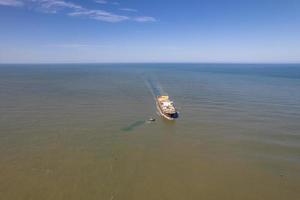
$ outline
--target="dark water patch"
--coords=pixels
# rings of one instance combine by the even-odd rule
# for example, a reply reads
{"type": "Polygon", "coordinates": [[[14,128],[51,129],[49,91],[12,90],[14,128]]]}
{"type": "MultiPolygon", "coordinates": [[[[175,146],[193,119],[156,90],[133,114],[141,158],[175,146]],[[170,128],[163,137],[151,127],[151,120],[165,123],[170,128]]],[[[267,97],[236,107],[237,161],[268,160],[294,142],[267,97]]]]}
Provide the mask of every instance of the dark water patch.
{"type": "Polygon", "coordinates": [[[185,69],[186,70],[190,70],[196,72],[200,72],[228,74],[241,75],[261,76],[270,77],[285,78],[296,79],[300,79],[300,69],[298,64],[196,64],[192,65],[188,65],[185,69]]]}
{"type": "Polygon", "coordinates": [[[144,120],[140,120],[138,121],[137,121],[131,124],[126,127],[122,128],[121,130],[126,132],[131,131],[132,131],[136,128],[146,123],[145,122],[144,120]]]}

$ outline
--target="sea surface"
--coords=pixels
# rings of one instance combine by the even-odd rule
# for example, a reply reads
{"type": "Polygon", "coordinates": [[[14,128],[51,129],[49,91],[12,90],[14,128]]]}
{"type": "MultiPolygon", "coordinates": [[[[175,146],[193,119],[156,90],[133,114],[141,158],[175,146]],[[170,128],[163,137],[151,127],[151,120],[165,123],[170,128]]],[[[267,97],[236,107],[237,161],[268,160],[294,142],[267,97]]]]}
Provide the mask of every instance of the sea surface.
{"type": "Polygon", "coordinates": [[[300,65],[276,64],[82,64],[28,65],[9,65],[1,64],[0,69],[0,199],[8,200],[178,200],[300,200],[300,65]],[[179,119],[173,122],[162,119],[157,113],[154,98],[157,94],[169,94],[179,111],[179,119]],[[147,122],[150,117],[156,118],[155,122],[147,122]]]}

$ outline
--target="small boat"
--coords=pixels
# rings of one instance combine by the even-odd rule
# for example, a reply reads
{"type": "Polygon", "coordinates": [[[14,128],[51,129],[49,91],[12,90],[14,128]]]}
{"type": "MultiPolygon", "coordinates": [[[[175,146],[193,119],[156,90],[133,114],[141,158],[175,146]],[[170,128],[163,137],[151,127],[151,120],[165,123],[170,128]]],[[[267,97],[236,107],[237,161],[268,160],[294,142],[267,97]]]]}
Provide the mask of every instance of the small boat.
{"type": "Polygon", "coordinates": [[[148,119],[149,122],[153,122],[157,120],[156,119],[151,117],[151,118],[148,119]]]}
{"type": "Polygon", "coordinates": [[[177,118],[178,118],[178,113],[174,105],[174,102],[169,99],[169,96],[157,96],[156,100],[157,108],[160,114],[160,115],[169,120],[173,120],[177,118]]]}

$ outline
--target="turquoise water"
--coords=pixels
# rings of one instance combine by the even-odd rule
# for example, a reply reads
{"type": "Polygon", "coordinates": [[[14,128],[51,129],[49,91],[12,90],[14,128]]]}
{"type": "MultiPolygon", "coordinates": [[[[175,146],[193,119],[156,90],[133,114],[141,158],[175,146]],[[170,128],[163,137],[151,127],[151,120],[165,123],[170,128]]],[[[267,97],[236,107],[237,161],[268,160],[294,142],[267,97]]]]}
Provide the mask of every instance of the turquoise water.
{"type": "Polygon", "coordinates": [[[189,64],[60,64],[55,65],[0,65],[0,199],[10,200],[27,199],[154,199],[273,199],[299,199],[300,175],[300,65],[189,64]],[[153,96],[159,93],[170,94],[180,112],[180,118],[174,122],[163,120],[157,114],[153,96]],[[156,121],[150,124],[146,121],[151,117],[156,117],[156,121]]]}

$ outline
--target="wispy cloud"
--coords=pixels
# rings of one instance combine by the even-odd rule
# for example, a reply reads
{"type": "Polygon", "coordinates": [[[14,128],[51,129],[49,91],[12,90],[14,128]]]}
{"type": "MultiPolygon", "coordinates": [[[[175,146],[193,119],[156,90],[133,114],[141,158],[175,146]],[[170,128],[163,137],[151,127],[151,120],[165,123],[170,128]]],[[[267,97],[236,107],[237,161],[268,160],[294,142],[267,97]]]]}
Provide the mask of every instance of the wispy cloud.
{"type": "MultiPolygon", "coordinates": [[[[39,11],[46,13],[62,13],[72,17],[83,17],[100,21],[109,22],[115,22],[130,21],[128,20],[139,22],[154,22],[157,20],[153,17],[143,16],[135,16],[135,17],[106,11],[102,9],[91,9],[84,7],[78,3],[74,3],[70,1],[60,0],[0,0],[0,6],[11,6],[15,7],[20,6],[26,7],[34,10],[39,11]]],[[[137,12],[137,9],[127,8],[121,8],[117,10],[132,12],[137,12]]],[[[106,0],[95,0],[95,2],[102,4],[106,4],[109,2],[106,0]]],[[[119,2],[114,1],[108,3],[115,5],[119,5],[119,2]]]]}
{"type": "Polygon", "coordinates": [[[118,10],[124,11],[133,12],[137,12],[138,10],[137,9],[127,8],[121,8],[118,10]]]}
{"type": "Polygon", "coordinates": [[[64,9],[79,10],[83,9],[83,7],[74,3],[70,2],[68,2],[61,0],[31,0],[32,2],[36,2],[37,4],[37,10],[43,11],[44,12],[55,13],[59,11],[64,9]]]}
{"type": "Polygon", "coordinates": [[[80,11],[72,12],[67,15],[72,16],[84,16],[89,18],[92,19],[109,22],[119,22],[130,19],[128,18],[130,17],[119,15],[113,14],[109,12],[101,10],[82,10],[80,11]]]}
{"type": "Polygon", "coordinates": [[[39,3],[42,6],[46,8],[63,8],[78,9],[82,9],[82,6],[75,4],[71,2],[67,2],[62,0],[40,0],[39,3]]]}
{"type": "Polygon", "coordinates": [[[106,0],[95,0],[96,3],[103,4],[107,4],[109,2],[106,0]]]}
{"type": "Polygon", "coordinates": [[[19,7],[23,5],[23,2],[18,0],[0,0],[0,5],[6,6],[19,7]]]}
{"type": "Polygon", "coordinates": [[[109,4],[116,5],[116,6],[120,5],[120,3],[116,1],[101,0],[93,0],[97,3],[102,4],[109,4]]]}
{"type": "Polygon", "coordinates": [[[146,16],[139,16],[141,17],[137,17],[133,18],[134,21],[141,22],[156,22],[157,21],[154,17],[146,16]]]}

